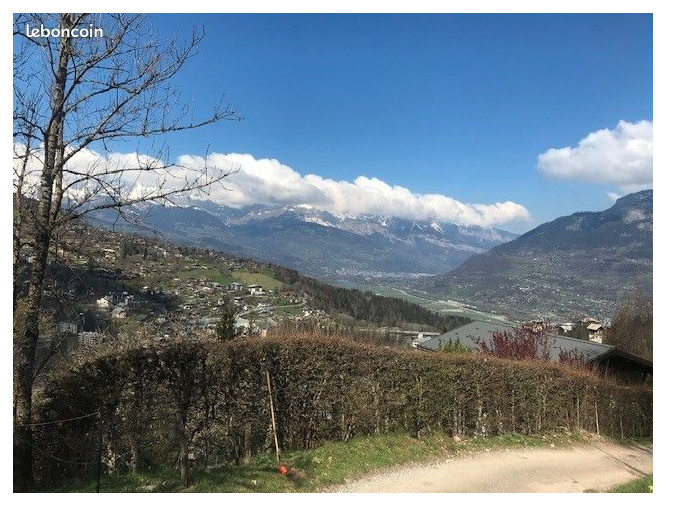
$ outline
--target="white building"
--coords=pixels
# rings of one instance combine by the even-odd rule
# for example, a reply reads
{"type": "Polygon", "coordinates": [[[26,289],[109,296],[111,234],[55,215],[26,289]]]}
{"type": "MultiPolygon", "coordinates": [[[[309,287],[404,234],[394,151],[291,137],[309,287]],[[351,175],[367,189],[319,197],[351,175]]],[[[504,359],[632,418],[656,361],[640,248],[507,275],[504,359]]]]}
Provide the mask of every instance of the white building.
{"type": "Polygon", "coordinates": [[[108,309],[112,307],[113,301],[113,297],[111,296],[105,296],[101,298],[100,298],[96,301],[97,305],[99,308],[108,309]]]}
{"type": "Polygon", "coordinates": [[[251,296],[261,296],[266,294],[265,290],[259,285],[248,285],[248,288],[251,296]]]}
{"type": "Polygon", "coordinates": [[[62,322],[58,323],[58,332],[61,333],[68,333],[76,335],[78,332],[77,325],[76,323],[68,322],[62,322]]]}
{"type": "Polygon", "coordinates": [[[80,332],[78,335],[78,343],[81,345],[85,345],[94,344],[98,341],[99,337],[99,332],[80,332]]]}
{"type": "Polygon", "coordinates": [[[234,323],[234,327],[238,332],[242,334],[246,334],[249,330],[250,322],[249,320],[241,317],[235,317],[234,323]]]}
{"type": "Polygon", "coordinates": [[[427,341],[431,339],[432,338],[428,336],[421,332],[412,340],[411,346],[416,348],[420,343],[427,341]]]}
{"type": "Polygon", "coordinates": [[[111,317],[117,319],[123,319],[127,317],[127,311],[125,307],[121,306],[118,306],[113,309],[111,313],[111,317]]]}
{"type": "Polygon", "coordinates": [[[596,323],[590,323],[587,327],[589,334],[589,340],[598,343],[602,343],[603,339],[604,329],[603,325],[596,323]]]}
{"type": "Polygon", "coordinates": [[[573,330],[575,324],[571,323],[563,323],[557,327],[557,331],[559,335],[563,335],[573,330]]]}

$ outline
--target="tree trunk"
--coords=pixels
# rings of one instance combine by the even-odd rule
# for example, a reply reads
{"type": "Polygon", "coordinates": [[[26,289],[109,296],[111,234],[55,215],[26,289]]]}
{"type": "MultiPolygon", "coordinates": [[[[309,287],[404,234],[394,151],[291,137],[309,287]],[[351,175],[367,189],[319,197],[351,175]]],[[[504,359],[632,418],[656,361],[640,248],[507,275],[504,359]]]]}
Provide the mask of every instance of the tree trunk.
{"type": "MultiPolygon", "coordinates": [[[[46,137],[44,164],[41,176],[40,196],[35,224],[34,247],[34,258],[31,268],[24,320],[24,331],[14,340],[14,426],[14,485],[16,491],[25,491],[33,489],[33,437],[31,425],[32,413],[32,389],[36,346],[39,334],[40,307],[42,298],[43,286],[51,237],[51,228],[50,224],[56,165],[61,168],[61,163],[56,163],[57,150],[62,144],[60,140],[64,118],[63,106],[69,54],[69,39],[62,39],[60,56],[52,94],[52,116],[46,137]]],[[[63,14],[61,20],[61,27],[71,28],[73,23],[72,14],[63,14]]]]}
{"type": "Polygon", "coordinates": [[[182,435],[180,442],[180,465],[181,481],[184,486],[189,486],[189,453],[187,440],[185,435],[182,435]]]}
{"type": "Polygon", "coordinates": [[[242,463],[246,464],[250,462],[252,454],[251,445],[251,423],[247,422],[244,424],[243,447],[243,454],[242,463]]]}
{"type": "MultiPolygon", "coordinates": [[[[32,435],[32,389],[36,347],[39,335],[40,308],[50,235],[45,231],[37,228],[34,260],[31,269],[29,289],[26,301],[26,311],[24,317],[24,330],[14,340],[14,397],[15,401],[14,414],[14,475],[15,489],[19,491],[31,490],[33,486],[32,461],[32,450],[33,446],[32,435]]],[[[49,208],[50,195],[48,193],[48,205],[44,201],[43,195],[39,207],[39,218],[43,214],[47,214],[48,210],[40,210],[41,206],[49,208]]]]}

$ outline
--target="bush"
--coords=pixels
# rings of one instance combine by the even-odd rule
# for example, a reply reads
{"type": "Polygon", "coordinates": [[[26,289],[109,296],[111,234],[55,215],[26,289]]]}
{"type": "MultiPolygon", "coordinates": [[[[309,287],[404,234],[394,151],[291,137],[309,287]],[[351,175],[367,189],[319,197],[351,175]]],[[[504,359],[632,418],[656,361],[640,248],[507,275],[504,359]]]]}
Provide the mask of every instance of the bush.
{"type": "Polygon", "coordinates": [[[551,335],[544,329],[535,332],[533,328],[527,325],[523,325],[511,331],[505,332],[493,332],[489,342],[478,338],[474,340],[482,353],[500,358],[516,360],[528,360],[535,359],[548,360],[551,346],[551,335]]]}
{"type": "Polygon", "coordinates": [[[582,371],[540,361],[508,361],[484,356],[397,350],[358,344],[346,339],[311,334],[237,340],[228,343],[206,342],[179,342],[117,350],[101,354],[53,377],[47,384],[38,413],[41,421],[53,421],[98,412],[100,416],[37,427],[37,475],[46,485],[66,477],[93,476],[100,441],[103,461],[108,472],[174,465],[194,467],[205,467],[245,461],[254,454],[272,449],[273,439],[265,371],[270,371],[280,448],[308,449],[329,441],[345,441],[355,436],[402,430],[415,437],[436,430],[448,433],[482,436],[510,433],[534,434],[567,429],[595,431],[614,436],[649,436],[652,432],[652,389],[619,385],[582,371]]]}

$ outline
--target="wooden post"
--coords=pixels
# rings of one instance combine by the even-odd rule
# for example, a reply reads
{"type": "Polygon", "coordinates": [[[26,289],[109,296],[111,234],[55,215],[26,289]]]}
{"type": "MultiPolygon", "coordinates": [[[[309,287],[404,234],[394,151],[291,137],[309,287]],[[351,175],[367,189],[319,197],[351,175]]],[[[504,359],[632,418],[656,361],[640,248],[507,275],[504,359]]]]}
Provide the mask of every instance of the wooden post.
{"type": "Polygon", "coordinates": [[[98,446],[97,455],[96,484],[96,492],[100,493],[101,478],[102,460],[103,431],[103,423],[101,413],[98,413],[98,446]]]}
{"type": "Polygon", "coordinates": [[[600,433],[599,423],[598,412],[598,406],[596,400],[595,403],[595,419],[597,435],[601,434],[600,433]]]}
{"type": "Polygon", "coordinates": [[[272,390],[271,386],[270,377],[268,370],[266,368],[266,379],[268,388],[270,409],[272,424],[274,441],[276,453],[277,462],[280,463],[280,452],[278,443],[275,417],[273,401],[272,396],[272,390]]]}
{"type": "Polygon", "coordinates": [[[247,464],[251,459],[252,454],[251,441],[251,433],[252,431],[250,422],[246,421],[244,424],[243,447],[242,463],[247,464]]]}

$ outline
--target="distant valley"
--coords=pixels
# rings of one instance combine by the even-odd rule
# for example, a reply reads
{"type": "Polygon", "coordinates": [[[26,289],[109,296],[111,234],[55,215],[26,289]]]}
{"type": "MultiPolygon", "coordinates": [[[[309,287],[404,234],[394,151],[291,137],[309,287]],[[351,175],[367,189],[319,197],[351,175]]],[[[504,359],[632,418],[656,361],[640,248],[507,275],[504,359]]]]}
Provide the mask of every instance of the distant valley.
{"type": "MultiPolygon", "coordinates": [[[[183,207],[163,206],[151,204],[128,209],[128,219],[136,219],[166,237],[195,246],[208,247],[293,268],[301,273],[341,285],[357,285],[365,282],[400,283],[406,285],[416,278],[441,274],[458,267],[470,257],[513,239],[518,235],[496,229],[459,225],[434,221],[411,221],[398,218],[368,215],[352,216],[338,216],[306,206],[273,207],[259,206],[235,208],[204,200],[187,200],[183,207]]],[[[100,212],[95,222],[107,225],[127,226],[111,212],[100,212]]]]}
{"type": "MultiPolygon", "coordinates": [[[[371,215],[339,216],[304,205],[283,207],[255,206],[235,208],[204,200],[186,200],[183,206],[145,205],[129,209],[127,219],[137,219],[145,226],[167,238],[193,246],[211,248],[288,267],[331,284],[360,288],[413,301],[439,312],[520,320],[538,317],[552,320],[582,316],[611,317],[619,301],[633,291],[652,292],[653,193],[648,190],[622,197],[606,211],[577,213],[544,224],[521,236],[496,229],[429,221],[415,221],[371,215]]],[[[94,222],[122,228],[128,224],[105,210],[94,222]]]]}

